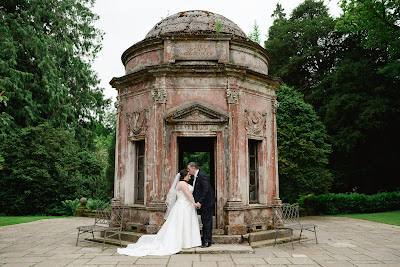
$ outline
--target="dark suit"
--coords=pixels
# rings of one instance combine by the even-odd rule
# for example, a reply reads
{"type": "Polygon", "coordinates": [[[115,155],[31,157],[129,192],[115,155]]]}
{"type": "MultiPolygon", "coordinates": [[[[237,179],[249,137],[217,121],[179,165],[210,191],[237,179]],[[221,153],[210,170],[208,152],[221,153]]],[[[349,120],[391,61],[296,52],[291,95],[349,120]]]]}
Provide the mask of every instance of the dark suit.
{"type": "Polygon", "coordinates": [[[212,241],[212,225],[213,217],[212,219],[213,210],[215,202],[215,197],[214,190],[211,185],[207,176],[203,173],[199,171],[195,182],[193,195],[196,203],[198,201],[201,205],[200,213],[203,226],[203,233],[202,242],[204,243],[212,241]]]}

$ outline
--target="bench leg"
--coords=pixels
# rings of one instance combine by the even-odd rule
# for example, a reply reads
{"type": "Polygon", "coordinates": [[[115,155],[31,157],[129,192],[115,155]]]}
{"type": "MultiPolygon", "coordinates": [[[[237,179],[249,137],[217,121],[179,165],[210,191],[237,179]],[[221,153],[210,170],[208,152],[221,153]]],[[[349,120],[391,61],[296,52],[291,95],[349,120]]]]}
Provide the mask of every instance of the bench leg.
{"type": "Polygon", "coordinates": [[[119,236],[120,246],[122,248],[121,233],[120,232],[118,235],[119,236]]]}
{"type": "Polygon", "coordinates": [[[301,243],[301,239],[302,231],[304,230],[300,230],[299,243],[301,243]]]}
{"type": "Polygon", "coordinates": [[[76,242],[76,246],[77,246],[79,238],[80,232],[79,228],[78,230],[78,234],[76,242]]]}
{"type": "Polygon", "coordinates": [[[314,231],[316,243],[317,245],[318,243],[316,231],[316,227],[314,225],[314,231]]]}
{"type": "Polygon", "coordinates": [[[290,229],[290,234],[292,246],[293,251],[294,250],[293,237],[293,229],[290,229]]]}
{"type": "Polygon", "coordinates": [[[104,236],[103,241],[102,252],[104,250],[105,242],[107,235],[107,233],[108,232],[104,231],[104,236]]]}

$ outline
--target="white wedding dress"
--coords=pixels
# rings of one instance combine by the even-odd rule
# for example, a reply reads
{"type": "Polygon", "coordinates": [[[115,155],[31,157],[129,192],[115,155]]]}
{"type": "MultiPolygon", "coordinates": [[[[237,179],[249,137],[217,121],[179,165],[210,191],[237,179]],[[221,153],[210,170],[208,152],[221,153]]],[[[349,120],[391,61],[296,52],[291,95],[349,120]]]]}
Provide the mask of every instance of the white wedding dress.
{"type": "MultiPolygon", "coordinates": [[[[196,210],[194,206],[187,198],[182,190],[177,190],[177,199],[167,219],[159,231],[156,235],[144,235],[134,244],[130,244],[125,248],[118,248],[117,252],[120,254],[139,257],[149,255],[162,256],[176,254],[184,248],[188,248],[201,246],[201,241],[198,218],[196,210]]],[[[193,186],[189,185],[189,192],[193,194],[193,186]]]]}

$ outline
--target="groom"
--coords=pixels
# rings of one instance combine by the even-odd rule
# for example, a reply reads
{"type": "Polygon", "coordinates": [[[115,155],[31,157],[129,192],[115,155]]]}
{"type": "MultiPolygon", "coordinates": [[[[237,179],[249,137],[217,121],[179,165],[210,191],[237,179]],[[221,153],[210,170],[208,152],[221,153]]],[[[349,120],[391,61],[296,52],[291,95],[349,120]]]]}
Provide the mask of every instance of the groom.
{"type": "Polygon", "coordinates": [[[197,164],[194,162],[190,162],[188,165],[188,170],[190,175],[194,175],[194,179],[193,184],[194,187],[193,196],[197,205],[200,209],[201,218],[203,226],[202,248],[209,247],[211,246],[212,236],[212,223],[213,219],[212,215],[213,207],[215,203],[215,198],[214,191],[211,185],[207,176],[199,170],[197,164]]]}

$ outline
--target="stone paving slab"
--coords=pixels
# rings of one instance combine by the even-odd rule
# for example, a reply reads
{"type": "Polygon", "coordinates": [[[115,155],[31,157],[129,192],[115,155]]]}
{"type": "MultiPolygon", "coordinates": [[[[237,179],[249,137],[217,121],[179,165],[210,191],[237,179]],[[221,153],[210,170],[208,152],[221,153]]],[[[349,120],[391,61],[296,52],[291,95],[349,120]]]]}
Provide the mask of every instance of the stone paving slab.
{"type": "MultiPolygon", "coordinates": [[[[0,227],[0,267],[12,267],[47,266],[51,267],[64,266],[90,266],[94,267],[111,266],[156,266],[185,267],[204,266],[209,267],[254,266],[327,266],[400,266],[400,227],[354,219],[337,217],[305,217],[300,220],[305,223],[313,223],[317,225],[318,245],[314,241],[295,243],[293,250],[290,243],[252,249],[250,253],[235,253],[232,245],[214,245],[206,249],[197,248],[187,254],[181,254],[159,257],[155,256],[133,257],[118,254],[116,246],[106,246],[102,252],[102,244],[82,240],[75,246],[77,231],[76,227],[82,225],[89,225],[93,223],[93,218],[87,218],[79,217],[41,220],[29,223],[0,227]],[[195,250],[202,251],[202,254],[193,254],[195,250]]],[[[304,233],[311,239],[314,235],[311,233],[304,233]]]]}

